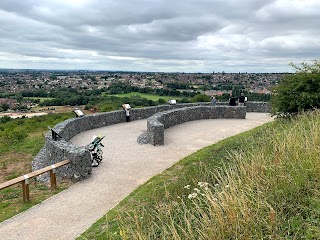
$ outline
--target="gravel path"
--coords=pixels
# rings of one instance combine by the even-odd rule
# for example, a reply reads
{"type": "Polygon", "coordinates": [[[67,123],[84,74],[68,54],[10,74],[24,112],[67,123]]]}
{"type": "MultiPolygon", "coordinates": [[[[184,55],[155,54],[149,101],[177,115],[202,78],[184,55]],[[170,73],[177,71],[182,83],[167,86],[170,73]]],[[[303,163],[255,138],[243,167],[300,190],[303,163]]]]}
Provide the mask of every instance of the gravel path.
{"type": "Polygon", "coordinates": [[[71,141],[78,145],[87,145],[91,140],[93,135],[106,135],[103,140],[104,148],[104,158],[99,167],[93,169],[93,174],[91,178],[75,184],[68,189],[50,198],[28,210],[0,224],[0,240],[20,239],[40,240],[49,239],[74,239],[82,233],[136,188],[150,178],[166,169],[184,157],[204,147],[212,144],[220,140],[263,124],[273,120],[267,113],[247,113],[246,119],[213,119],[188,122],[165,130],[165,146],[141,145],[137,143],[137,137],[146,130],[146,120],[141,120],[128,123],[123,123],[88,131],[75,136],[71,141]]]}

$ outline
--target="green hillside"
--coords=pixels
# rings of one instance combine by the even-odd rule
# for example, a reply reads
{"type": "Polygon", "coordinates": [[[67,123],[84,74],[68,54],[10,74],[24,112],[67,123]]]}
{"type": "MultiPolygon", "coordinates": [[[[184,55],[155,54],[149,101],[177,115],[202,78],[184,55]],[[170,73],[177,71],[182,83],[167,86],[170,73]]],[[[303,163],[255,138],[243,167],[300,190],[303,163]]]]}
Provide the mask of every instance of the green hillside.
{"type": "MultiPolygon", "coordinates": [[[[39,116],[31,118],[13,119],[6,117],[0,118],[0,183],[4,182],[28,173],[32,171],[31,167],[31,163],[34,157],[44,145],[44,135],[48,130],[48,126],[53,127],[58,123],[74,116],[71,112],[66,114],[50,114],[43,116],[39,116]]],[[[17,184],[11,187],[1,190],[0,191],[0,222],[5,220],[31,207],[62,190],[69,186],[71,183],[67,181],[66,182],[58,181],[58,190],[51,192],[49,187],[45,184],[36,182],[34,178],[30,180],[31,201],[27,204],[22,202],[21,184],[17,184]]]]}
{"type": "Polygon", "coordinates": [[[110,211],[78,239],[320,239],[320,111],[301,114],[292,120],[278,120],[247,132],[227,139],[203,149],[185,158],[161,174],[153,178],[133,192],[117,206],[110,211]]]}

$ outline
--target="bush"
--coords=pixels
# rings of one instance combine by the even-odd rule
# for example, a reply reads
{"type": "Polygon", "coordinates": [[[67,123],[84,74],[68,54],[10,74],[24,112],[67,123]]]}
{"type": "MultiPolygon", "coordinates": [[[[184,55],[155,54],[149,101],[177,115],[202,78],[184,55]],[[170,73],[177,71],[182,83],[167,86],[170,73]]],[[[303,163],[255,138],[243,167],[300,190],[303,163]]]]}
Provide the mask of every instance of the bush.
{"type": "Polygon", "coordinates": [[[158,104],[166,104],[168,102],[164,99],[160,98],[159,97],[158,104]]]}
{"type": "Polygon", "coordinates": [[[296,69],[296,73],[286,75],[282,81],[273,89],[274,93],[271,100],[272,104],[272,111],[273,115],[277,115],[279,117],[294,115],[301,112],[314,109],[320,107],[320,60],[314,60],[311,64],[303,63],[299,66],[292,64],[290,65],[296,69]]]}
{"type": "Polygon", "coordinates": [[[1,107],[3,111],[7,111],[10,107],[8,103],[4,103],[0,105],[2,106],[1,107]]]}
{"type": "Polygon", "coordinates": [[[211,100],[210,96],[203,94],[198,94],[194,96],[191,101],[194,102],[210,102],[211,100]]]}
{"type": "Polygon", "coordinates": [[[3,116],[5,117],[0,117],[0,123],[6,123],[12,120],[13,119],[8,116],[3,116]]]}

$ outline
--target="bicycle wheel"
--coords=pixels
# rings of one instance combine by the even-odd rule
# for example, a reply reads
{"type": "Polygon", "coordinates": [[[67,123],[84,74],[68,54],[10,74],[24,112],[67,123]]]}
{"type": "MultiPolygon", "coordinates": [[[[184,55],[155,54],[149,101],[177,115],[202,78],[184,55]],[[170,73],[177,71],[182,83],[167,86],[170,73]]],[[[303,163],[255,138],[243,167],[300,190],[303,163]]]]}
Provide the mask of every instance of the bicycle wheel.
{"type": "Polygon", "coordinates": [[[99,161],[95,158],[93,158],[92,161],[92,167],[96,167],[99,166],[99,161]]]}
{"type": "Polygon", "coordinates": [[[99,161],[102,161],[103,157],[103,151],[101,150],[97,152],[97,159],[99,159],[99,161]]]}

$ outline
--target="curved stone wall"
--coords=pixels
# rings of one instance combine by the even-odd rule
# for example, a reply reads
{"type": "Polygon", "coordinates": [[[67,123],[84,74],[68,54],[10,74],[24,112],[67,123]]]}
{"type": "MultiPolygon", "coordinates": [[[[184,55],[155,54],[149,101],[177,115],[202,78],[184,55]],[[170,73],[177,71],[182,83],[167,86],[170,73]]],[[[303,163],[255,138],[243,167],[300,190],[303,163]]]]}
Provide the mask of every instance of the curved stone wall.
{"type": "MultiPolygon", "coordinates": [[[[119,123],[125,122],[125,114],[123,110],[101,113],[75,118],[69,119],[56,125],[53,130],[59,134],[63,139],[55,141],[52,138],[51,131],[48,132],[45,137],[45,145],[36,156],[32,163],[32,170],[34,171],[61,161],[67,159],[71,160],[71,164],[57,169],[57,176],[60,178],[70,178],[75,181],[79,181],[90,177],[92,170],[90,153],[87,146],[84,147],[76,146],[69,142],[71,138],[82,132],[96,128],[102,127],[119,123]]],[[[131,109],[130,117],[132,121],[147,118],[158,112],[190,106],[207,105],[210,103],[197,103],[193,104],[188,104],[166,105],[151,107],[131,109]]],[[[44,174],[38,177],[38,180],[43,181],[48,181],[48,174],[44,174]]]]}
{"type": "Polygon", "coordinates": [[[158,113],[152,116],[147,119],[147,132],[138,137],[138,143],[150,143],[155,146],[164,144],[164,130],[175,125],[190,121],[205,119],[230,118],[234,118],[245,119],[246,113],[246,107],[214,106],[198,106],[194,107],[187,107],[178,109],[170,110],[158,113]]]}
{"type": "MultiPolygon", "coordinates": [[[[71,138],[82,132],[92,129],[125,122],[125,114],[123,110],[113,112],[99,113],[82,117],[69,119],[56,125],[53,129],[55,131],[63,138],[62,140],[54,141],[51,135],[51,131],[48,132],[45,137],[45,145],[36,156],[32,163],[32,170],[34,171],[61,161],[67,159],[71,159],[71,164],[57,169],[57,176],[61,178],[62,177],[70,178],[76,181],[90,177],[92,169],[91,166],[91,159],[89,151],[87,147],[81,147],[73,145],[69,141],[71,138]]],[[[157,113],[175,109],[199,106],[210,106],[210,103],[191,103],[187,104],[165,105],[160,106],[132,109],[131,110],[130,117],[132,121],[142,119],[148,118],[157,113]]],[[[255,106],[258,106],[256,111],[264,110],[261,106],[267,103],[253,103],[251,111],[255,110],[255,106]]],[[[48,180],[48,175],[44,174],[38,178],[39,180],[46,181],[48,180]]],[[[178,121],[171,117],[171,121],[178,121]]],[[[218,103],[225,105],[228,103],[218,103]]]]}

